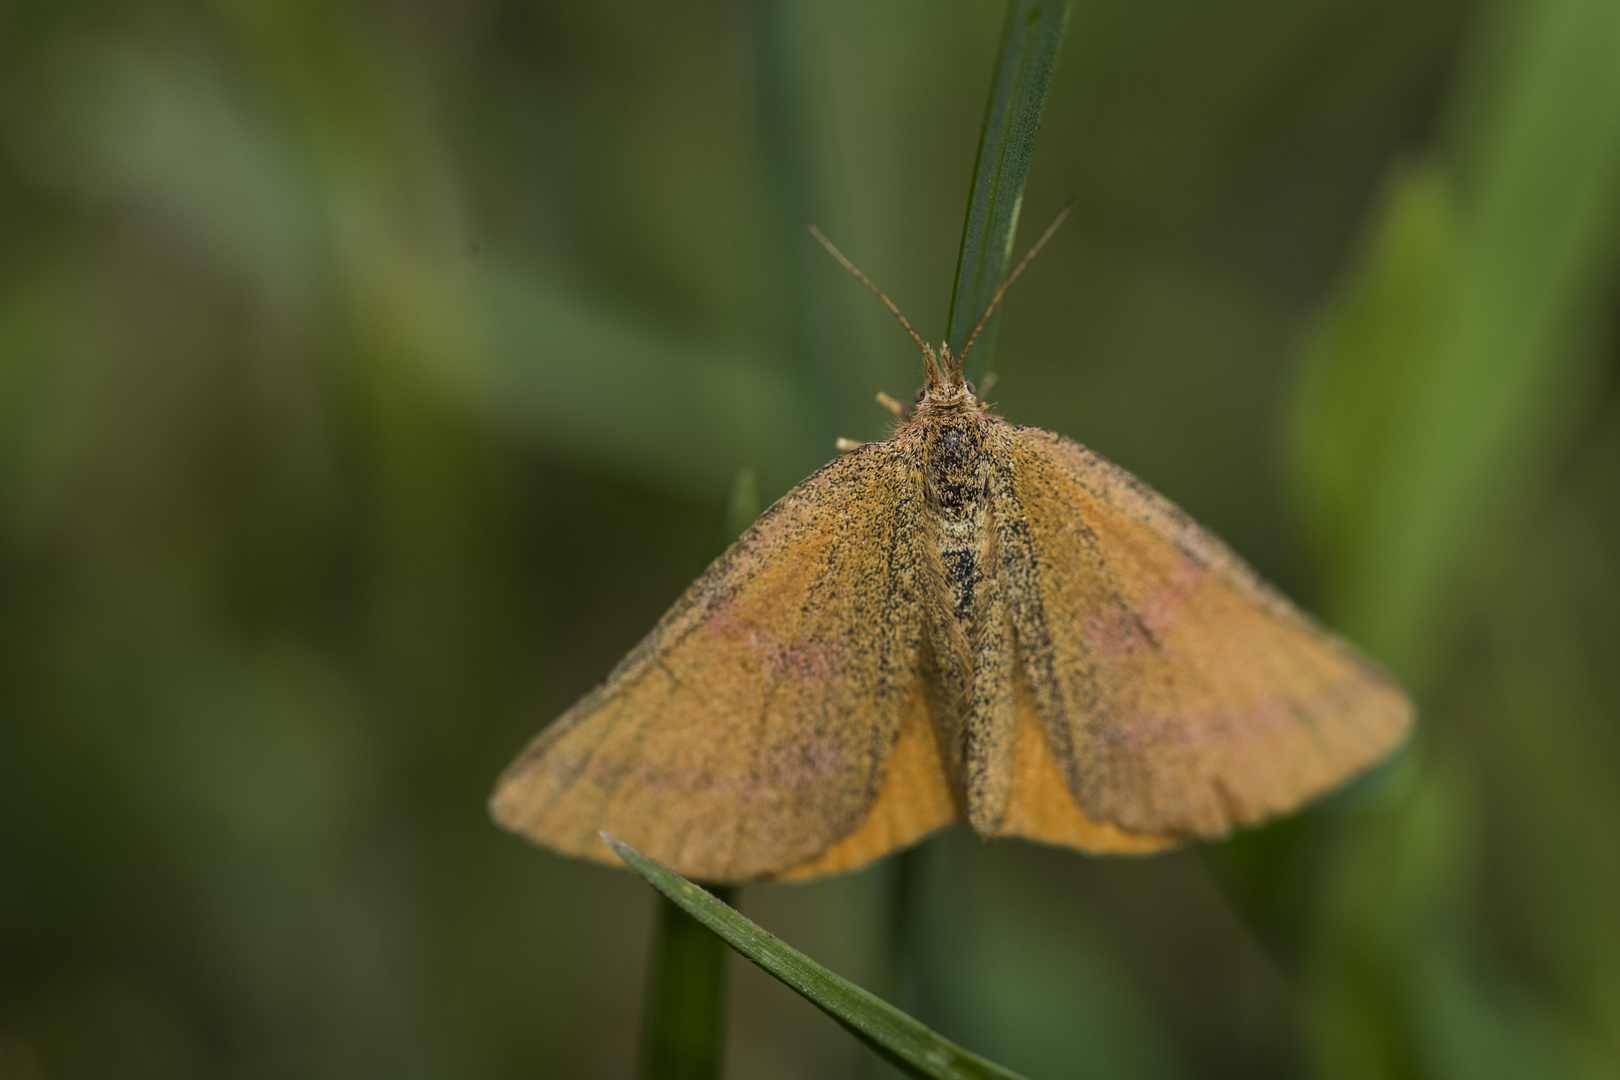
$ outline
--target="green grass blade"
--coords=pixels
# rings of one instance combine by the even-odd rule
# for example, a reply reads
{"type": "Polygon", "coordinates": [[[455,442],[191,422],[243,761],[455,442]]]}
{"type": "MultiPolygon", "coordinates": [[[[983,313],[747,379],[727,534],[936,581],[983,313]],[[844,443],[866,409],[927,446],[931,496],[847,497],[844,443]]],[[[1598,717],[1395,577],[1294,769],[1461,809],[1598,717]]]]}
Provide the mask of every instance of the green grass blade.
{"type": "MultiPolygon", "coordinates": [[[[1011,0],[1002,34],[1001,49],[984,120],[973,177],[947,327],[947,341],[958,354],[1010,268],[1020,208],[1046,96],[1071,7],[1071,0],[1011,0]]],[[[976,379],[989,369],[998,315],[992,318],[968,359],[967,377],[976,379]]]]}
{"type": "Polygon", "coordinates": [[[662,865],[604,834],[604,838],[626,863],[668,899],[755,964],[817,1006],[907,1075],[928,1080],[1017,1080],[1017,1075],[949,1042],[908,1015],[839,976],[779,940],[706,891],[662,865]]]}
{"type": "MultiPolygon", "coordinates": [[[[648,1080],[714,1080],[720,1076],[724,1047],[725,975],[725,949],[719,938],[680,907],[661,898],[653,969],[650,975],[642,1045],[642,1076],[648,1080]]],[[[729,898],[729,889],[720,894],[729,898]]]]}

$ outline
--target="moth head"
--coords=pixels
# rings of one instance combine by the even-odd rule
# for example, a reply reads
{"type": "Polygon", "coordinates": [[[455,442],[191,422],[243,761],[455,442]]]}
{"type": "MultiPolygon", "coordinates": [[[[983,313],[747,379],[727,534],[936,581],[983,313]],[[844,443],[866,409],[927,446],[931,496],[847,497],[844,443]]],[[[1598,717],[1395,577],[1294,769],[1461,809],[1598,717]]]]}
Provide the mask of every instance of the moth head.
{"type": "Polygon", "coordinates": [[[1028,252],[999,286],[963,346],[959,356],[953,356],[948,343],[942,344],[938,353],[917,333],[895,304],[857,268],[811,223],[805,222],[806,228],[848,272],[875,295],[891,312],[921,350],[924,364],[925,383],[915,397],[917,409],[980,409],[973,385],[965,379],[963,363],[1008,289],[1038,252],[1053,235],[1073,206],[1072,198],[1059,212],[1028,252]]]}
{"type": "Polygon", "coordinates": [[[938,352],[925,343],[921,343],[925,381],[915,397],[916,407],[940,410],[979,409],[974,386],[964,376],[960,358],[953,357],[948,343],[942,343],[938,352]]]}

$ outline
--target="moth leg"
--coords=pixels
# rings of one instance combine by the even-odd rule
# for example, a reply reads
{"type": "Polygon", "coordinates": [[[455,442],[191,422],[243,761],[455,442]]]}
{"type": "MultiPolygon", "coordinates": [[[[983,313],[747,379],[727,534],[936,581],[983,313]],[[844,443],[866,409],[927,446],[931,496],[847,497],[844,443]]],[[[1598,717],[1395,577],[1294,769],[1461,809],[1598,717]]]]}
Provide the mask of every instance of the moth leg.
{"type": "Polygon", "coordinates": [[[906,419],[906,411],[901,402],[881,391],[876,394],[877,403],[900,419],[906,419]]]}
{"type": "Polygon", "coordinates": [[[864,442],[852,440],[844,437],[838,437],[835,442],[835,446],[842,454],[856,449],[866,444],[864,442]]]}

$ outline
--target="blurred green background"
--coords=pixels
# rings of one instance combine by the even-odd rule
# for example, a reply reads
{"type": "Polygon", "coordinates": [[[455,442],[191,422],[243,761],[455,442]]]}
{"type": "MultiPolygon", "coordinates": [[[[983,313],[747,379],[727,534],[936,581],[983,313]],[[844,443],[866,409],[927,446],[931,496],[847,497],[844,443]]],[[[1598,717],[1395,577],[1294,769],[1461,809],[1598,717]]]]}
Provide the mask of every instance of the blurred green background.
{"type": "MultiPolygon", "coordinates": [[[[830,456],[834,437],[881,437],[874,391],[909,395],[919,363],[903,333],[798,227],[812,217],[934,338],[940,337],[1002,8],[986,0],[286,2],[3,0],[0,40],[0,1077],[624,1077],[633,1074],[653,894],[630,874],[561,859],[496,831],[482,807],[497,770],[631,647],[711,556],[732,476],[751,467],[768,501],[830,456]]],[[[891,965],[892,863],[821,883],[742,889],[743,911],[839,972],[886,992],[951,1038],[1034,1077],[1620,1077],[1620,404],[1615,341],[1620,192],[1620,7],[1611,0],[1077,0],[1034,160],[1021,245],[1073,194],[1076,214],[1007,301],[996,357],[1002,413],[1072,435],[1141,474],[1398,673],[1421,701],[1422,732],[1392,764],[1298,819],[1152,860],[1104,860],[948,832],[918,854],[900,974],[891,965]]],[[[790,992],[734,959],[730,1077],[871,1076],[867,1052],[790,992]]]]}

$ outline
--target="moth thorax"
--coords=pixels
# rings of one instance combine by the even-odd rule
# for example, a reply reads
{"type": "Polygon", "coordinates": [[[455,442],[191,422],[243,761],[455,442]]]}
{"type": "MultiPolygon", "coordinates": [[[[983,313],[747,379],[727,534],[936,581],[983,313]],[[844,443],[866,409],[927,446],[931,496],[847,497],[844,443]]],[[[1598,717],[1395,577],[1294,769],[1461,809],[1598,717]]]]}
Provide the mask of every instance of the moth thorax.
{"type": "Polygon", "coordinates": [[[978,501],[984,490],[985,482],[980,425],[972,418],[936,419],[929,427],[927,438],[927,470],[931,490],[937,504],[949,511],[959,511],[978,501]]]}

